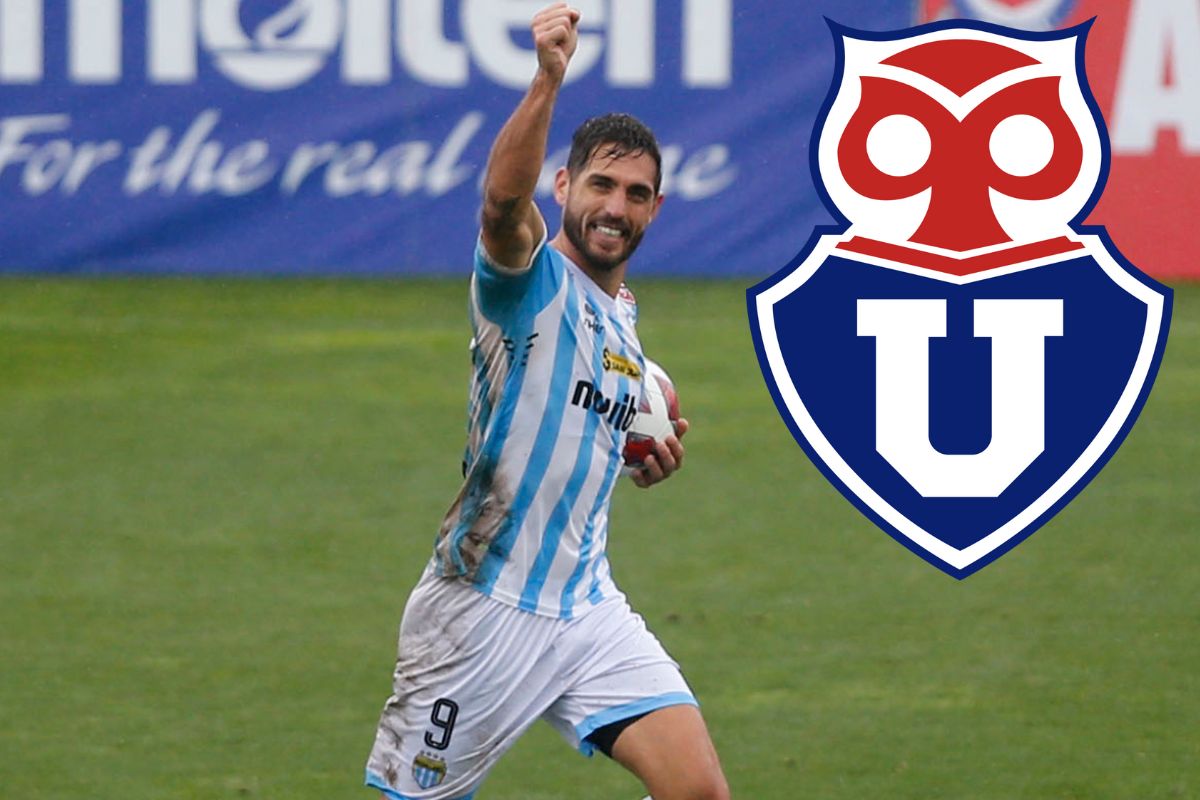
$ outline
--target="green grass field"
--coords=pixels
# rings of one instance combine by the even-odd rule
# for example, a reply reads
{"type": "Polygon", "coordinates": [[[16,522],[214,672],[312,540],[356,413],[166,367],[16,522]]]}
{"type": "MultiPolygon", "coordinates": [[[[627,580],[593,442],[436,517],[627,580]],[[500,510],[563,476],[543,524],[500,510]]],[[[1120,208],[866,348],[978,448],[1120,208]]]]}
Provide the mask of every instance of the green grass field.
{"type": "MultiPolygon", "coordinates": [[[[459,477],[467,373],[465,281],[374,282],[9,279],[0,282],[0,797],[5,800],[187,798],[369,799],[359,784],[379,708],[389,691],[396,624],[459,477]]],[[[742,283],[640,282],[642,340],[673,374],[692,425],[686,470],[654,491],[618,488],[611,537],[615,577],[683,666],[703,704],[737,799],[873,799],[1196,798],[1200,787],[1200,286],[1177,287],[1173,329],[1161,377],[1131,437],[1095,481],[1065,510],[1023,545],[962,583],[909,554],[855,511],[808,462],[779,419],[757,368],[745,318],[742,283]]],[[[480,795],[481,800],[638,800],[639,784],[605,759],[584,760],[541,724],[503,761],[480,795]]]]}

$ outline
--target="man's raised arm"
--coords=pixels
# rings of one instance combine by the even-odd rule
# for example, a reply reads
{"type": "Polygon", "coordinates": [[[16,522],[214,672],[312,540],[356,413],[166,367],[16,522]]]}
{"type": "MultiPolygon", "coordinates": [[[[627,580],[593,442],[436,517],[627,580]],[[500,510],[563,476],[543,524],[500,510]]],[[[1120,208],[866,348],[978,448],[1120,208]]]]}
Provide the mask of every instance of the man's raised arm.
{"type": "Polygon", "coordinates": [[[564,3],[556,3],[537,13],[531,25],[538,56],[538,70],[526,95],[498,134],[491,151],[485,175],[482,217],[482,240],[488,255],[502,266],[520,270],[527,266],[535,248],[545,234],[546,226],[533,198],[546,154],[548,134],[554,106],[563,77],[577,44],[579,12],[564,3]]]}

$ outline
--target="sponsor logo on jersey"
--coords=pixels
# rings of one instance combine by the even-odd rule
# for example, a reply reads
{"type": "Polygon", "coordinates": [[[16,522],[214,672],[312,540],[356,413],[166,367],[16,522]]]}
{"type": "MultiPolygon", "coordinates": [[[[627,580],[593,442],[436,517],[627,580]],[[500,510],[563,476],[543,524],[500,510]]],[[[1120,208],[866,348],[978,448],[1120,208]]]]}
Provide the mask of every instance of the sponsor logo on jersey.
{"type": "Polygon", "coordinates": [[[1169,327],[1171,293],[1122,258],[1103,229],[1080,224],[1097,202],[1108,170],[1109,146],[1082,67],[1086,26],[1053,33],[1028,33],[984,23],[942,22],[892,34],[857,33],[834,25],[838,67],[810,149],[815,180],[838,225],[818,230],[798,260],[748,292],[750,318],[761,366],[782,415],[802,447],[845,496],[896,540],[954,577],[965,577],[1009,550],[1056,514],[1094,477],[1126,436],[1147,397],[1159,366],[1169,327]]]}
{"type": "Polygon", "coordinates": [[[589,303],[585,303],[583,307],[585,314],[584,321],[584,326],[598,337],[604,335],[605,327],[596,309],[589,303]]]}
{"type": "Polygon", "coordinates": [[[445,761],[433,755],[426,753],[420,753],[414,760],[412,766],[413,779],[424,789],[430,789],[439,785],[444,781],[447,771],[447,765],[445,761]]]}
{"type": "Polygon", "coordinates": [[[626,376],[634,380],[641,380],[642,370],[635,361],[626,357],[612,352],[607,347],[603,351],[603,367],[606,372],[616,372],[626,376]]]}
{"type": "Polygon", "coordinates": [[[638,413],[635,400],[627,391],[619,402],[615,402],[610,398],[604,396],[599,386],[588,380],[579,380],[574,388],[571,403],[585,410],[590,410],[600,415],[608,424],[621,431],[627,431],[638,413]]]}

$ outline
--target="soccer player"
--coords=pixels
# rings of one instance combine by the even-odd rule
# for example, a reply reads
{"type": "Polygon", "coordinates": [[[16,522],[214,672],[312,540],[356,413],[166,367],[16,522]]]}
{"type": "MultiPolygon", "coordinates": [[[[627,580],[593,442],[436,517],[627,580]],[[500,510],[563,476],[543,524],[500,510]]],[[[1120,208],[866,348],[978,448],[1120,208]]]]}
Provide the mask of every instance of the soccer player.
{"type": "MultiPolygon", "coordinates": [[[[556,174],[555,198],[563,207],[561,228],[551,241],[533,195],[544,160],[553,107],[577,40],[578,11],[559,2],[539,12],[531,22],[539,66],[530,88],[494,142],[485,176],[483,210],[470,293],[473,364],[464,484],[443,521],[431,561],[408,600],[401,624],[393,693],[384,708],[367,766],[367,783],[393,800],[465,800],[473,798],[496,761],[536,719],[545,719],[585,755],[598,749],[633,772],[656,800],[728,800],[729,791],[697,703],[679,669],[612,581],[605,551],[610,498],[621,471],[625,431],[636,413],[645,363],[635,328],[636,306],[623,281],[630,257],[662,205],[660,152],[652,134],[637,119],[616,114],[588,120],[575,134],[567,166],[556,174]]],[[[682,464],[685,449],[671,435],[631,478],[646,488],[672,475],[682,464]]]]}

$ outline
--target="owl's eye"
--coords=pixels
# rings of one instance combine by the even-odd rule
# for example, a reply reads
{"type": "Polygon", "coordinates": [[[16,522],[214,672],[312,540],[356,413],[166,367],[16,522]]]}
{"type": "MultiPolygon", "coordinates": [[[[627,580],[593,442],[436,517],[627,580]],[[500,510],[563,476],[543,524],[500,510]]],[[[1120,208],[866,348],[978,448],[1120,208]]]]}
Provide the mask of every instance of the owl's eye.
{"type": "Polygon", "coordinates": [[[1017,177],[1027,177],[1038,173],[1050,163],[1054,149],[1054,136],[1045,123],[1035,117],[1027,115],[1014,115],[1003,120],[994,128],[990,138],[989,149],[994,163],[1007,174],[1017,177]]]}
{"type": "Polygon", "coordinates": [[[919,120],[907,115],[890,115],[878,121],[869,132],[866,143],[868,157],[878,170],[890,176],[903,177],[914,174],[925,165],[931,153],[931,138],[925,126],[919,120]]]}

